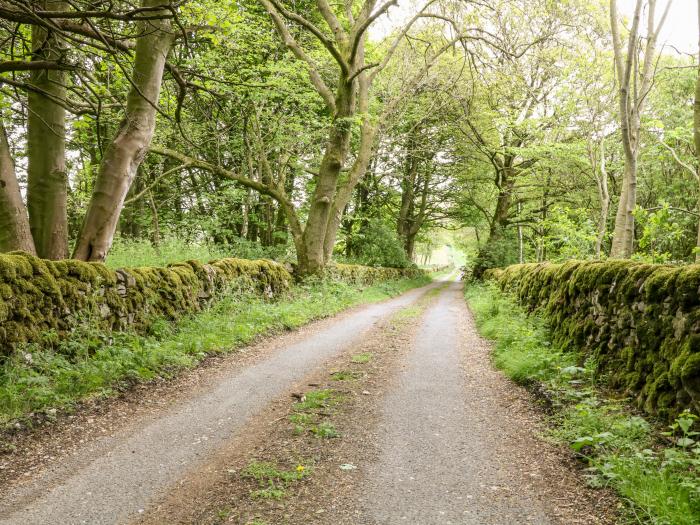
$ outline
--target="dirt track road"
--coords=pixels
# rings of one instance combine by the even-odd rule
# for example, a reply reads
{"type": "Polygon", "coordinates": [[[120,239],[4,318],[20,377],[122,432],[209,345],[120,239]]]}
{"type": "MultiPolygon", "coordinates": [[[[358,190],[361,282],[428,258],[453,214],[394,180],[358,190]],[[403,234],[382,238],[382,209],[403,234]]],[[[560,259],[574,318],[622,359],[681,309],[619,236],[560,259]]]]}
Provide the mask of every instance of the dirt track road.
{"type": "MultiPolygon", "coordinates": [[[[353,485],[335,488],[346,501],[342,511],[288,515],[279,521],[261,520],[257,523],[407,524],[419,525],[553,523],[608,523],[594,493],[582,487],[579,475],[562,461],[562,453],[536,437],[540,417],[532,410],[527,395],[490,366],[487,344],[477,336],[458,282],[443,287],[411,329],[411,342],[397,357],[381,382],[387,385],[380,396],[359,396],[343,434],[352,447],[352,436],[362,430],[371,438],[357,445],[357,454],[365,455],[353,485]],[[373,404],[377,417],[369,418],[373,404]]],[[[257,445],[246,441],[247,433],[255,434],[255,418],[276,400],[285,398],[298,382],[326,373],[333,361],[351,354],[374,335],[380,323],[400,311],[411,307],[432,285],[379,304],[363,307],[335,319],[318,322],[301,337],[280,336],[260,359],[229,374],[219,374],[193,397],[181,399],[102,438],[87,441],[80,453],[60,460],[22,482],[0,488],[0,524],[127,524],[149,515],[151,507],[176,492],[182,478],[193,477],[216,452],[235,442],[238,453],[257,445]]],[[[154,514],[148,523],[205,522],[177,516],[177,507],[169,507],[169,515],[154,514]]],[[[383,345],[393,337],[391,331],[378,340],[383,345]]],[[[229,523],[250,523],[230,518],[229,523]]],[[[306,498],[303,493],[289,497],[306,498]]]]}

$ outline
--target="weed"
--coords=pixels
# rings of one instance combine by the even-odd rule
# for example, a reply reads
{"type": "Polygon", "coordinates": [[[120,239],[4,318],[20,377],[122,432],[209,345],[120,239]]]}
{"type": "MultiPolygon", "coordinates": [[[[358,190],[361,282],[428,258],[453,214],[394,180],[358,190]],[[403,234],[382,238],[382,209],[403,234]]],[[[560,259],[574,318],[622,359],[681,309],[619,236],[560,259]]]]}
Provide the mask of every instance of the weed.
{"type": "Polygon", "coordinates": [[[348,371],[340,371],[332,374],[331,379],[335,381],[346,381],[355,380],[361,378],[362,374],[360,372],[348,371]]]}
{"type": "Polygon", "coordinates": [[[266,499],[281,500],[286,494],[286,490],[289,485],[293,483],[301,480],[310,474],[310,469],[302,465],[298,465],[295,469],[289,470],[282,470],[271,463],[265,462],[252,462],[240,473],[243,478],[255,480],[258,483],[259,489],[252,491],[250,496],[254,499],[266,499]]]}
{"type": "Polygon", "coordinates": [[[365,352],[352,356],[352,359],[351,359],[353,363],[362,364],[368,363],[372,358],[373,354],[369,352],[365,352]]]}
{"type": "Polygon", "coordinates": [[[315,426],[310,429],[312,433],[321,438],[335,438],[340,436],[334,425],[330,422],[322,422],[315,426]]]}
{"type": "Polygon", "coordinates": [[[218,510],[217,513],[217,519],[222,522],[228,519],[232,513],[232,509],[229,507],[225,507],[223,508],[218,510]]]}

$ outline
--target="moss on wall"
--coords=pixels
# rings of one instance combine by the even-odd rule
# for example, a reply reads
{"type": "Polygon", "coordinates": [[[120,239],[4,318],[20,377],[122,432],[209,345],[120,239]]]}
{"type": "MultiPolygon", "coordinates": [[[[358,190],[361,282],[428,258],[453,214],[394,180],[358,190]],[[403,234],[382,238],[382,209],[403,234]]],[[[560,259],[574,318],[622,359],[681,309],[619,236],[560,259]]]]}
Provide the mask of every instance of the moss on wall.
{"type": "Polygon", "coordinates": [[[281,265],[271,261],[258,260],[224,259],[205,264],[195,261],[190,261],[163,267],[147,267],[112,270],[101,264],[71,260],[53,261],[43,260],[25,253],[0,254],[0,355],[9,353],[17,343],[36,341],[44,334],[51,331],[66,335],[78,321],[87,320],[106,330],[118,330],[131,327],[137,330],[145,329],[155,318],[175,319],[184,314],[198,311],[212,300],[218,290],[223,290],[235,282],[249,286],[271,297],[287,289],[292,281],[291,275],[281,265]]]}
{"type": "Polygon", "coordinates": [[[546,263],[514,265],[503,269],[486,271],[485,278],[495,280],[505,290],[512,292],[521,304],[531,311],[537,311],[550,321],[556,343],[565,348],[581,350],[584,358],[592,357],[608,378],[610,386],[634,397],[642,410],[664,417],[673,417],[686,407],[700,414],[700,265],[680,266],[646,264],[620,260],[605,261],[571,261],[561,264],[546,263]]]}
{"type": "MultiPolygon", "coordinates": [[[[204,264],[197,261],[189,261],[162,267],[137,267],[112,270],[101,264],[71,260],[49,261],[21,252],[0,254],[0,356],[8,354],[20,343],[39,341],[48,331],[66,336],[78,322],[86,321],[103,330],[146,329],[154,319],[176,319],[182,315],[199,311],[213,300],[217,293],[233,285],[246,286],[271,298],[288,289],[292,282],[292,276],[283,266],[272,261],[228,258],[204,264]]],[[[427,273],[417,269],[373,268],[356,265],[331,265],[328,270],[330,278],[365,285],[388,280],[417,277],[427,273]]]]}
{"type": "Polygon", "coordinates": [[[416,267],[402,268],[371,267],[359,265],[343,264],[329,264],[326,269],[326,274],[331,278],[354,284],[368,285],[383,281],[393,280],[405,278],[412,279],[427,275],[426,271],[416,267]]]}

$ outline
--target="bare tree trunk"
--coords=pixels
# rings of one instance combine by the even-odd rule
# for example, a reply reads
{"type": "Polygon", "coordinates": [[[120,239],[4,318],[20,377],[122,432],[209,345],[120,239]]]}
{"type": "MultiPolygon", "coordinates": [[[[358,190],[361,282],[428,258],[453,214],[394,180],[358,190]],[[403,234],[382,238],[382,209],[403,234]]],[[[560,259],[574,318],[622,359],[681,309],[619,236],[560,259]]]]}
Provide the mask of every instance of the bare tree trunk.
{"type": "Polygon", "coordinates": [[[627,258],[632,255],[634,247],[634,213],[636,205],[637,171],[637,163],[642,109],[653,84],[655,47],[659,32],[666,19],[671,3],[668,2],[658,24],[655,26],[655,14],[656,0],[648,0],[647,11],[647,30],[644,56],[640,71],[638,55],[639,29],[643,0],[637,0],[631,28],[629,32],[627,50],[623,57],[616,0],[610,0],[610,14],[615,66],[619,85],[619,112],[622,140],[625,157],[625,168],[622,189],[616,218],[610,257],[627,258]]]}
{"type": "MultiPolygon", "coordinates": [[[[604,141],[601,141],[600,152],[600,177],[596,177],[598,185],[598,189],[601,208],[598,226],[598,234],[596,239],[595,250],[596,258],[601,258],[602,244],[607,232],[607,222],[609,210],[610,199],[608,187],[608,175],[606,166],[604,141]]],[[[593,168],[595,171],[595,163],[593,163],[593,168]]]]}
{"type": "MultiPolygon", "coordinates": [[[[103,261],[109,251],[123,203],[140,165],[148,151],[155,129],[157,107],[165,63],[174,39],[169,19],[144,21],[142,35],[137,39],[133,75],[133,86],[128,96],[124,118],[112,142],[107,149],[102,161],[91,200],[73,256],[78,259],[93,261],[103,261]]],[[[162,0],[142,0],[143,7],[154,7],[162,5],[162,0]]]]}
{"type": "MultiPolygon", "coordinates": [[[[695,89],[694,112],[694,140],[696,159],[696,169],[697,179],[700,187],[700,25],[699,26],[699,39],[698,44],[699,48],[698,57],[698,70],[695,89]]],[[[695,262],[700,264],[700,219],[698,225],[695,262]]],[[[700,24],[700,0],[698,0],[698,23],[700,24]]],[[[700,213],[700,194],[698,200],[698,210],[700,213]]]]}
{"type": "MultiPolygon", "coordinates": [[[[28,153],[28,170],[27,203],[30,226],[37,253],[40,257],[48,259],[65,259],[68,255],[67,194],[68,185],[65,160],[65,110],[57,101],[66,100],[66,72],[58,70],[37,70],[31,73],[31,85],[42,92],[28,91],[27,149],[28,153]]],[[[60,61],[66,50],[57,32],[35,25],[32,29],[33,60],[46,61],[60,61]]],[[[47,11],[64,11],[68,9],[68,2],[43,0],[40,7],[47,11]]]]}
{"type": "Polygon", "coordinates": [[[32,254],[36,253],[26,210],[15,171],[14,163],[9,146],[4,125],[0,121],[0,252],[21,250],[32,254]]]}

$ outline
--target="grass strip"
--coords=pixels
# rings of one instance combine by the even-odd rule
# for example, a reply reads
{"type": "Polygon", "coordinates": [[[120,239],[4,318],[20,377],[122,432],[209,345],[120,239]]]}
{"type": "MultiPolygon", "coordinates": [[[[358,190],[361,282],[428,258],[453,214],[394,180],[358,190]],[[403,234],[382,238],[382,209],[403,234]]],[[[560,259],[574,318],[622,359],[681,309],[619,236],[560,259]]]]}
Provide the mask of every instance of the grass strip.
{"type": "Polygon", "coordinates": [[[170,377],[182,369],[194,366],[208,355],[233,351],[263,335],[296,328],[313,320],[334,314],[355,305],[380,301],[430,282],[430,277],[385,282],[364,288],[336,281],[315,281],[297,285],[284,297],[271,301],[249,292],[234,290],[226,294],[209,309],[175,323],[157,321],[152,325],[150,335],[144,336],[126,332],[106,334],[95,329],[88,323],[78,326],[67,340],[57,340],[50,337],[38,344],[26,345],[0,363],[0,427],[25,419],[34,412],[52,417],[57,409],[68,409],[78,401],[95,396],[109,396],[130,383],[152,379],[158,376],[170,377]]]}
{"type": "Polygon", "coordinates": [[[635,413],[628,402],[606,395],[604,387],[607,378],[598,376],[596,362],[590,359],[583,362],[581,356],[552,347],[546,322],[534,315],[529,315],[510,297],[491,284],[472,284],[466,288],[466,296],[481,334],[494,342],[493,358],[494,364],[516,382],[535,388],[552,408],[550,437],[557,442],[566,443],[585,465],[588,484],[595,487],[613,487],[628,505],[622,519],[630,523],[642,523],[658,525],[688,525],[700,523],[700,447],[697,416],[685,412],[669,428],[648,420],[635,413]]]}

